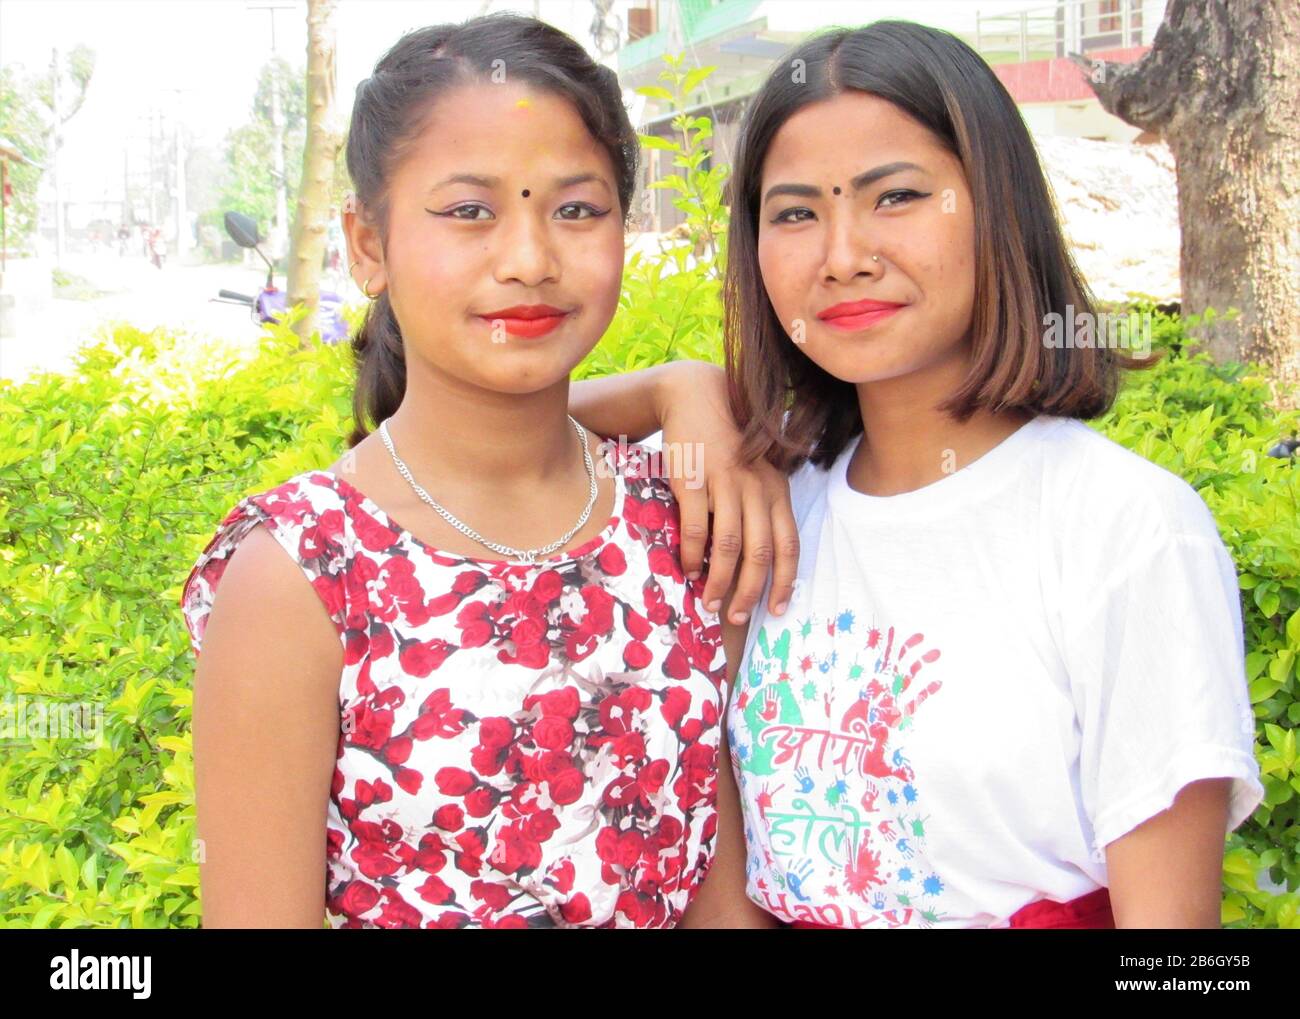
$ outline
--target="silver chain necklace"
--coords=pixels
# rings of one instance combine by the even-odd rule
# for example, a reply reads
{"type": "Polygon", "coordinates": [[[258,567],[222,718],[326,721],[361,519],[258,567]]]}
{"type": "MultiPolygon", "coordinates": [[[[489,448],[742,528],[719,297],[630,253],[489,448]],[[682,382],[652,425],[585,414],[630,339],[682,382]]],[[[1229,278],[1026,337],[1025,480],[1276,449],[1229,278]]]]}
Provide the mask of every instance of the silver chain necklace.
{"type": "Polygon", "coordinates": [[[379,429],[382,438],[398,470],[421,499],[432,507],[454,527],[477,542],[503,555],[516,557],[521,565],[536,563],[537,557],[547,555],[564,546],[588,520],[597,496],[597,485],[594,466],[582,426],[570,415],[568,419],[577,433],[583,450],[584,462],[590,485],[589,500],[576,525],[560,538],[543,547],[531,549],[519,549],[490,542],[456,518],[429,496],[427,492],[415,481],[405,464],[396,454],[393,443],[387,429],[387,418],[380,424],[379,429]]]}

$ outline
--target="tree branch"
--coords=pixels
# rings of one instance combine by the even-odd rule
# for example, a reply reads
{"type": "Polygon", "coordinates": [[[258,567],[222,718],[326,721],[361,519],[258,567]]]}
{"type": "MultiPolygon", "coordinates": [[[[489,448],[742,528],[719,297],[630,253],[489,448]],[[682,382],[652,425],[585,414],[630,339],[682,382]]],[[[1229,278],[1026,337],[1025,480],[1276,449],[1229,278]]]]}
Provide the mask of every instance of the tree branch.
{"type": "Polygon", "coordinates": [[[1077,53],[1068,53],[1069,59],[1081,69],[1104,109],[1129,124],[1147,131],[1159,133],[1172,117],[1180,94],[1170,76],[1156,69],[1156,62],[1151,60],[1153,50],[1138,62],[1126,63],[1091,59],[1077,53]]]}
{"type": "Polygon", "coordinates": [[[1174,116],[1191,83],[1186,79],[1196,77],[1204,56],[1196,40],[1206,34],[1211,21],[1219,25],[1226,16],[1222,0],[1171,0],[1164,19],[1157,31],[1150,50],[1137,62],[1127,63],[1091,59],[1077,53],[1068,54],[1069,59],[1081,68],[1104,109],[1135,127],[1160,133],[1174,116]]]}

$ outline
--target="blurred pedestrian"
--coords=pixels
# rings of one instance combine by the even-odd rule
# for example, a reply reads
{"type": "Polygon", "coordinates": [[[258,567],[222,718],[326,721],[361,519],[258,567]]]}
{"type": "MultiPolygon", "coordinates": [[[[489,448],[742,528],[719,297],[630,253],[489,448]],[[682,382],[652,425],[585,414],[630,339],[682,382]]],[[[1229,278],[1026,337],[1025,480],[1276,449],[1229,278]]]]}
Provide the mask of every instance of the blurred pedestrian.
{"type": "Polygon", "coordinates": [[[327,227],[326,264],[327,272],[331,275],[335,289],[338,289],[343,272],[343,254],[345,243],[342,225],[339,216],[339,209],[335,206],[330,207],[330,216],[327,227]]]}
{"type": "Polygon", "coordinates": [[[150,260],[156,268],[162,269],[166,253],[166,243],[160,228],[149,228],[147,235],[148,252],[150,260]]]}

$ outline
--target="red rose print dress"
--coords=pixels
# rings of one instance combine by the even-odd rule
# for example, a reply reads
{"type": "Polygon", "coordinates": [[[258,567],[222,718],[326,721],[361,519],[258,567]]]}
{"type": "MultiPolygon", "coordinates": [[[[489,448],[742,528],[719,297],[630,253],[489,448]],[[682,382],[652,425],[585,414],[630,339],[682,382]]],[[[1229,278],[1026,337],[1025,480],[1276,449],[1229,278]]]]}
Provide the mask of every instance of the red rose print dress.
{"type": "Polygon", "coordinates": [[[339,697],[342,725],[322,847],[326,858],[325,912],[333,927],[667,927],[677,923],[712,862],[716,828],[716,772],[726,674],[720,620],[701,603],[703,580],[686,581],[679,560],[679,513],[667,481],[649,471],[647,447],[605,443],[617,486],[613,515],[600,535],[571,550],[526,566],[443,552],[423,544],[339,475],[311,470],[236,503],[200,555],[184,586],[180,605],[197,656],[216,588],[234,550],[251,528],[263,522],[306,575],[334,623],[344,652],[339,697]]]}

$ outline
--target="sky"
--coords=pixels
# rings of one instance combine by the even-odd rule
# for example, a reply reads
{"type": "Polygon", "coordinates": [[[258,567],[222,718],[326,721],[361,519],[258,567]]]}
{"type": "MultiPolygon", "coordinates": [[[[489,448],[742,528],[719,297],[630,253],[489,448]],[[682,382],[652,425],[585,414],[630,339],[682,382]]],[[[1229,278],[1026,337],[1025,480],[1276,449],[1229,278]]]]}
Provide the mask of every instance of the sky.
{"type": "MultiPolygon", "coordinates": [[[[147,151],[152,111],[160,111],[161,123],[170,125],[178,110],[196,143],[217,146],[228,131],[248,121],[258,70],[272,55],[272,23],[275,19],[275,51],[305,69],[306,23],[304,0],[0,0],[0,66],[19,65],[28,75],[48,70],[54,46],[64,53],[81,41],[97,50],[97,65],[83,109],[66,125],[60,184],[66,201],[85,201],[120,197],[124,138],[134,137],[147,151]],[[274,13],[253,8],[270,4],[287,7],[274,13]]],[[[444,21],[460,21],[485,11],[513,10],[542,17],[590,47],[588,31],[594,9],[588,0],[342,0],[336,8],[338,95],[341,115],[346,122],[357,84],[368,76],[377,60],[406,30],[444,21]]],[[[896,16],[922,10],[955,31],[973,25],[975,10],[1023,6],[1003,0],[909,0],[905,2],[864,2],[860,0],[787,0],[811,24],[857,20],[862,13],[896,16]]],[[[615,14],[624,12],[629,0],[615,0],[615,14]]]]}
{"type": "MultiPolygon", "coordinates": [[[[151,109],[159,108],[168,124],[180,103],[180,112],[197,143],[217,145],[228,131],[248,121],[259,68],[272,56],[272,17],[275,22],[275,51],[299,67],[306,66],[306,4],[290,0],[0,0],[0,66],[21,66],[28,75],[48,70],[55,46],[65,53],[81,42],[97,50],[97,64],[83,108],[66,126],[61,162],[62,189],[66,199],[92,199],[107,186],[103,166],[122,167],[122,136],[149,137],[151,109]],[[287,7],[274,13],[248,8],[273,4],[287,7]]],[[[358,82],[367,77],[380,57],[407,30],[442,21],[459,21],[475,15],[486,5],[480,0],[341,0],[336,11],[338,96],[345,120],[358,82]]],[[[581,38],[591,20],[589,0],[538,0],[541,17],[581,38]]],[[[533,14],[533,0],[511,3],[487,3],[488,8],[533,14]]],[[[111,182],[120,195],[120,175],[111,182]]]]}

